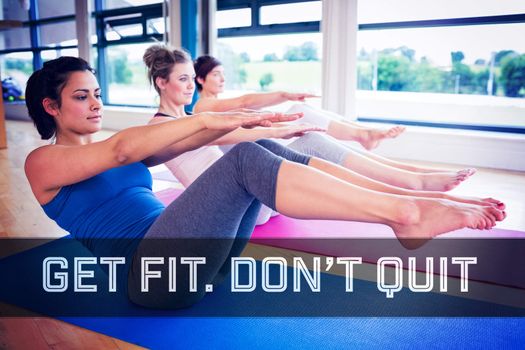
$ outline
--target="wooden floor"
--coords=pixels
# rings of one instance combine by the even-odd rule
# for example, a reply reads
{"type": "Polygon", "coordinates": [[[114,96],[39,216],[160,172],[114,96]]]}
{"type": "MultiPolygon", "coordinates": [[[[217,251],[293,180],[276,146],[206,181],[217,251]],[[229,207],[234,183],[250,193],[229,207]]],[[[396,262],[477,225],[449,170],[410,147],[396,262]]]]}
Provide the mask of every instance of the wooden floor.
{"type": "MultiPolygon", "coordinates": [[[[41,141],[31,123],[18,121],[7,121],[7,136],[8,148],[0,151],[0,237],[60,237],[66,233],[47,218],[33,196],[25,177],[23,167],[26,156],[34,148],[47,142],[41,141]]],[[[0,318],[0,349],[136,349],[134,345],[55,320],[47,318],[0,318]]],[[[525,173],[486,169],[478,169],[478,173],[453,192],[464,195],[491,196],[504,201],[507,205],[508,218],[497,226],[501,228],[525,231],[525,173]]],[[[153,184],[156,190],[162,189],[163,184],[159,182],[153,184]]],[[[105,132],[100,137],[107,137],[111,133],[105,132]]],[[[438,165],[443,167],[458,168],[445,165],[438,165]]]]}

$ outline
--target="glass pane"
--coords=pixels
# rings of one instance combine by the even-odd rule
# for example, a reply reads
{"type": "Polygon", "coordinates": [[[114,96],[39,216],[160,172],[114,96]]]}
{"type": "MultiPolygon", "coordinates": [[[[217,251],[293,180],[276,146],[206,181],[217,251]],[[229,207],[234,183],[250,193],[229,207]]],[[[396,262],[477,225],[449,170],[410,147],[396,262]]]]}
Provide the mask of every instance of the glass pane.
{"type": "Polygon", "coordinates": [[[37,2],[38,8],[38,12],[39,18],[45,18],[61,16],[75,14],[75,8],[74,1],[54,0],[38,0],[37,2]]]}
{"type": "Polygon", "coordinates": [[[109,83],[108,102],[114,104],[137,105],[156,105],[156,91],[148,85],[146,68],[142,60],[142,56],[151,43],[143,43],[145,44],[123,45],[118,45],[107,47],[107,60],[105,68],[109,83]]]}
{"type": "Polygon", "coordinates": [[[77,45],[76,30],[76,26],[74,21],[68,21],[66,22],[48,24],[40,26],[41,40],[42,46],[55,45],[59,45],[63,46],[70,45],[77,45]]]}
{"type": "Polygon", "coordinates": [[[470,17],[525,13],[525,1],[521,0],[463,0],[459,1],[455,0],[399,0],[395,1],[379,0],[368,0],[364,1],[358,1],[358,23],[373,23],[438,19],[470,17]]]}
{"type": "Polygon", "coordinates": [[[160,0],[105,0],[104,3],[104,9],[111,9],[129,7],[141,6],[146,5],[158,3],[162,3],[164,1],[160,0]]]}
{"type": "Polygon", "coordinates": [[[1,1],[2,6],[0,8],[0,13],[2,14],[1,18],[5,20],[10,20],[27,21],[29,18],[28,8],[24,7],[21,1],[17,0],[5,0],[1,1]]]}
{"type": "Polygon", "coordinates": [[[218,57],[224,65],[226,78],[226,89],[232,94],[236,89],[238,95],[249,90],[281,90],[320,93],[321,89],[321,77],[322,37],[320,33],[303,34],[272,35],[266,36],[227,38],[218,38],[218,57]]]}
{"type": "Polygon", "coordinates": [[[147,34],[163,34],[165,31],[165,26],[164,19],[162,18],[153,18],[155,19],[151,19],[147,20],[146,24],[147,30],[147,34]]]}
{"type": "Polygon", "coordinates": [[[141,24],[131,24],[127,25],[114,26],[112,27],[108,26],[106,30],[106,39],[109,41],[122,39],[123,37],[132,36],[139,36],[143,34],[143,28],[141,24]]]}
{"type": "Polygon", "coordinates": [[[321,1],[317,1],[313,2],[307,2],[288,4],[265,6],[260,7],[260,24],[264,25],[282,23],[292,23],[314,21],[320,21],[322,16],[322,5],[321,1]]]}
{"type": "Polygon", "coordinates": [[[74,49],[51,50],[48,50],[42,51],[41,56],[43,61],[45,62],[63,56],[69,56],[78,57],[78,49],[74,48],[74,49]]]}
{"type": "Polygon", "coordinates": [[[3,86],[8,89],[4,93],[4,101],[12,102],[23,99],[26,84],[29,77],[33,71],[33,62],[32,64],[33,54],[30,52],[22,52],[20,53],[14,53],[2,55],[0,57],[0,69],[2,73],[3,86]]]}
{"type": "Polygon", "coordinates": [[[251,8],[245,8],[241,9],[216,11],[216,27],[219,29],[224,28],[243,27],[247,27],[251,26],[251,8]]]}
{"type": "Polygon", "coordinates": [[[25,48],[31,48],[29,28],[14,28],[0,31],[0,50],[10,49],[25,48]]]}
{"type": "Polygon", "coordinates": [[[525,98],[525,41],[517,39],[525,35],[525,24],[504,24],[498,25],[362,31],[358,33],[358,88],[362,90],[373,90],[370,93],[361,92],[362,97],[366,95],[370,100],[361,106],[375,105],[373,109],[358,109],[358,115],[377,118],[414,119],[429,121],[486,124],[518,125],[525,126],[525,98]],[[461,112],[459,106],[455,112],[432,114],[438,108],[414,108],[416,104],[421,105],[424,101],[437,105],[449,104],[475,106],[481,110],[477,116],[465,117],[461,120],[457,119],[461,112]],[[508,106],[507,112],[502,113],[495,111],[479,120],[478,117],[496,105],[501,107],[508,106]],[[399,103],[400,108],[393,108],[390,104],[393,99],[406,102],[404,107],[399,103]]]}

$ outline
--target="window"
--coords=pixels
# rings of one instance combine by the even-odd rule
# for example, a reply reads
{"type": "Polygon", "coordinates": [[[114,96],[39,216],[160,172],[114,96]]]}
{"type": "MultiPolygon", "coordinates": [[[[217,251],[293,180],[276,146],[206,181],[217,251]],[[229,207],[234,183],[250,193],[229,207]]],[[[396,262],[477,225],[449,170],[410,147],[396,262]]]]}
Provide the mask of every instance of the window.
{"type": "MultiPolygon", "coordinates": [[[[74,2],[58,0],[42,0],[18,1],[8,0],[2,2],[2,17],[7,23],[8,28],[0,31],[0,57],[3,79],[10,78],[9,86],[16,85],[24,92],[27,80],[32,72],[41,67],[42,61],[54,58],[58,55],[70,54],[79,55],[76,49],[77,41],[74,8],[74,2]]],[[[5,99],[9,102],[14,100],[10,98],[5,99]]]]}
{"type": "Polygon", "coordinates": [[[250,90],[254,91],[269,90],[281,90],[320,93],[321,87],[321,58],[322,41],[320,33],[310,33],[306,34],[292,34],[257,36],[257,45],[253,45],[254,37],[242,37],[222,38],[218,40],[218,46],[217,55],[225,67],[226,90],[250,90]]]}
{"type": "Polygon", "coordinates": [[[111,9],[123,8],[132,7],[142,6],[145,5],[158,4],[164,2],[161,0],[104,0],[104,4],[103,7],[108,10],[111,9]]]}
{"type": "Polygon", "coordinates": [[[225,10],[217,11],[216,16],[216,26],[220,29],[224,28],[243,27],[248,27],[252,25],[251,20],[251,12],[250,8],[244,8],[240,9],[225,10]]]}
{"type": "Polygon", "coordinates": [[[521,14],[525,13],[525,3],[521,0],[501,0],[497,1],[489,0],[442,0],[438,1],[432,0],[398,0],[394,1],[378,0],[367,0],[365,1],[358,1],[358,20],[359,24],[373,23],[396,22],[447,19],[501,15],[521,14]]]}
{"type": "Polygon", "coordinates": [[[226,95],[240,94],[244,91],[281,90],[320,93],[321,80],[322,37],[319,31],[319,23],[322,8],[321,1],[306,1],[290,3],[283,1],[272,1],[272,5],[267,5],[262,1],[255,1],[250,8],[242,7],[244,2],[226,1],[218,1],[217,21],[219,30],[219,38],[217,42],[217,55],[223,64],[226,72],[226,95]]]}
{"type": "Polygon", "coordinates": [[[24,94],[26,84],[29,77],[33,71],[33,56],[31,52],[19,52],[17,53],[12,53],[0,55],[0,70],[2,73],[2,80],[6,82],[9,81],[8,85],[14,87],[11,89],[8,88],[7,94],[4,94],[4,102],[13,102],[21,99],[24,94]]]}
{"type": "Polygon", "coordinates": [[[2,16],[1,18],[4,20],[27,21],[29,18],[28,9],[24,7],[21,1],[17,0],[2,0],[1,3],[2,5],[0,9],[2,16]]]}
{"type": "Polygon", "coordinates": [[[312,2],[304,2],[287,4],[264,6],[260,7],[260,24],[265,25],[281,23],[293,23],[315,21],[321,21],[322,5],[320,1],[314,1],[312,2]]]}
{"type": "MultiPolygon", "coordinates": [[[[357,113],[362,120],[386,121],[393,120],[419,124],[447,124],[462,128],[514,131],[525,128],[525,120],[521,117],[525,111],[525,61],[525,44],[519,38],[525,34],[525,16],[514,14],[520,11],[525,12],[525,6],[522,2],[506,1],[471,7],[460,3],[453,7],[432,11],[435,3],[422,2],[418,4],[405,0],[399,4],[411,4],[415,7],[399,11],[381,11],[385,18],[367,8],[371,3],[360,2],[360,30],[358,34],[358,84],[357,113]],[[413,22],[362,23],[363,19],[390,20],[415,20],[418,16],[426,20],[413,22]],[[472,17],[456,19],[470,14],[499,15],[495,17],[472,17]],[[446,14],[452,18],[433,19],[446,14]]],[[[388,9],[392,4],[385,1],[388,9]]]]}
{"type": "Polygon", "coordinates": [[[28,28],[19,27],[21,28],[13,28],[0,31],[0,50],[16,49],[25,48],[31,48],[30,33],[28,28]]]}
{"type": "Polygon", "coordinates": [[[38,10],[38,14],[40,19],[55,17],[74,14],[75,12],[75,1],[53,0],[38,0],[37,2],[38,10]]]}
{"type": "Polygon", "coordinates": [[[112,104],[147,106],[155,105],[159,102],[155,100],[157,94],[154,89],[149,87],[146,68],[142,60],[143,53],[152,44],[148,43],[143,44],[121,45],[111,46],[107,48],[107,64],[105,71],[108,81],[108,96],[107,103],[112,104]]]}
{"type": "Polygon", "coordinates": [[[96,46],[97,54],[96,64],[104,102],[108,104],[142,106],[150,106],[156,104],[155,98],[156,92],[148,86],[146,67],[141,58],[148,47],[157,42],[162,41],[164,32],[164,23],[161,1],[127,1],[127,5],[122,1],[105,1],[105,8],[97,8],[95,12],[97,30],[99,34],[96,46]]]}
{"type": "Polygon", "coordinates": [[[62,56],[69,56],[78,57],[78,49],[74,48],[70,49],[49,50],[42,51],[41,55],[43,62],[58,58],[62,56]]]}
{"type": "Polygon", "coordinates": [[[77,46],[77,39],[76,26],[75,21],[71,20],[71,21],[60,22],[42,25],[40,27],[40,44],[43,46],[77,46]]]}

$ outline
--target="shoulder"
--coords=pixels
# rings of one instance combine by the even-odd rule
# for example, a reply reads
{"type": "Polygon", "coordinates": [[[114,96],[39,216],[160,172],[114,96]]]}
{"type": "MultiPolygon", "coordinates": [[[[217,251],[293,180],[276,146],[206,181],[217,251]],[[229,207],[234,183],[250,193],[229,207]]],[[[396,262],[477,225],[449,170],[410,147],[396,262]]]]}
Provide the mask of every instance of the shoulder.
{"type": "Polygon", "coordinates": [[[68,147],[69,146],[47,145],[38,148],[30,152],[26,158],[24,168],[26,177],[37,200],[41,204],[47,203],[55,196],[59,189],[55,189],[51,191],[45,190],[42,185],[43,181],[44,167],[48,166],[53,161],[52,156],[53,151],[58,148],[68,147]]]}
{"type": "Polygon", "coordinates": [[[209,104],[209,100],[211,100],[210,98],[202,97],[200,97],[197,101],[194,106],[193,112],[196,113],[198,113],[206,110],[206,108],[209,104]]]}
{"type": "Polygon", "coordinates": [[[230,111],[235,109],[244,108],[245,102],[245,95],[233,98],[201,98],[197,103],[194,108],[194,112],[197,113],[210,111],[215,112],[225,112],[230,111]]]}
{"type": "Polygon", "coordinates": [[[46,159],[46,158],[55,148],[60,147],[65,147],[67,146],[51,145],[46,145],[35,149],[28,154],[25,161],[25,166],[26,168],[38,163],[46,159]]]}
{"type": "Polygon", "coordinates": [[[167,122],[169,121],[173,121],[174,119],[174,118],[162,116],[154,116],[148,121],[148,125],[156,124],[161,123],[167,122]]]}

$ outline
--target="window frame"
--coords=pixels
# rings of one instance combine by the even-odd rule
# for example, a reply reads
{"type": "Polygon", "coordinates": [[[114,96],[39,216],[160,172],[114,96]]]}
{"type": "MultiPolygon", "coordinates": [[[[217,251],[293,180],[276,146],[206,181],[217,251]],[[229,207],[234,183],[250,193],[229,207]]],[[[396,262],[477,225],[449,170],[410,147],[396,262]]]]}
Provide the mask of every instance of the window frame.
{"type": "Polygon", "coordinates": [[[218,38],[227,37],[250,36],[259,35],[282,34],[290,34],[314,32],[320,32],[320,21],[315,21],[275,24],[263,25],[259,24],[260,20],[260,8],[264,6],[317,1],[319,0],[231,0],[217,0],[217,11],[247,8],[251,8],[251,26],[241,27],[224,28],[218,30],[218,38]]]}

